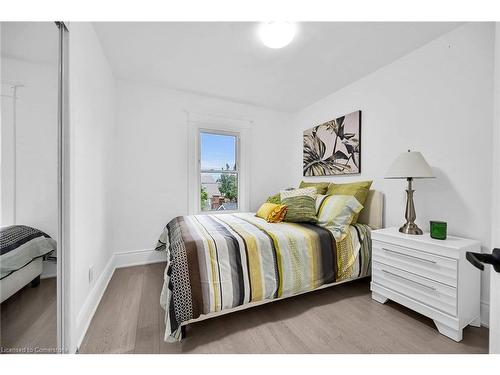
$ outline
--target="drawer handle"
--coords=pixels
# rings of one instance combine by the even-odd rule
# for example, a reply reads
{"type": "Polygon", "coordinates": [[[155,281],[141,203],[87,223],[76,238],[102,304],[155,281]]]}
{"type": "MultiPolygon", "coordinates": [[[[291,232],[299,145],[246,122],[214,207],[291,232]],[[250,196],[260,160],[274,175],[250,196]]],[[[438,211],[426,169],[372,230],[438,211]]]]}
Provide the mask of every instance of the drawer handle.
{"type": "Polygon", "coordinates": [[[436,264],[437,262],[432,260],[419,257],[396,251],[385,248],[382,248],[384,251],[397,254],[400,255],[416,259],[422,261],[428,262],[429,263],[436,264]]]}
{"type": "Polygon", "coordinates": [[[383,272],[390,275],[400,278],[418,285],[424,287],[433,291],[436,291],[437,289],[431,286],[409,279],[397,274],[391,272],[386,270],[382,269],[383,272]]]}

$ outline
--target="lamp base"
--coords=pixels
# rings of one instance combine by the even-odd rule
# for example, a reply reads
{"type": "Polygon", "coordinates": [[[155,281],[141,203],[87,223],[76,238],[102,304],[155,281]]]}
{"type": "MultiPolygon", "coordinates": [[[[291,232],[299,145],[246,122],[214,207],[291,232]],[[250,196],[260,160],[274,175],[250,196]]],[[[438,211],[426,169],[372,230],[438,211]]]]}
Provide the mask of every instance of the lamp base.
{"type": "Polygon", "coordinates": [[[399,227],[399,232],[412,235],[422,235],[423,233],[423,231],[414,223],[406,222],[400,229],[399,227]]]}
{"type": "Polygon", "coordinates": [[[412,188],[412,182],[413,178],[407,178],[408,186],[406,191],[407,195],[406,209],[405,216],[406,222],[400,229],[399,227],[399,232],[412,235],[422,235],[423,231],[415,224],[416,215],[413,200],[413,194],[414,190],[412,188]]]}

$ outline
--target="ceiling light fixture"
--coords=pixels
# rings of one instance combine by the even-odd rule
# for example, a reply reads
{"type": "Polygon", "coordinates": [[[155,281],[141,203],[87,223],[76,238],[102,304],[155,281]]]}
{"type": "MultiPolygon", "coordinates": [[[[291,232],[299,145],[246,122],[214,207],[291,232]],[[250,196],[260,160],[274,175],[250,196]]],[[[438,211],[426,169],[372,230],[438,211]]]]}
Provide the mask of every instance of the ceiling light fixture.
{"type": "Polygon", "coordinates": [[[282,48],[286,46],[294,39],[296,32],[296,27],[294,24],[287,22],[268,22],[260,25],[259,30],[259,35],[263,44],[270,48],[277,49],[282,48]]]}

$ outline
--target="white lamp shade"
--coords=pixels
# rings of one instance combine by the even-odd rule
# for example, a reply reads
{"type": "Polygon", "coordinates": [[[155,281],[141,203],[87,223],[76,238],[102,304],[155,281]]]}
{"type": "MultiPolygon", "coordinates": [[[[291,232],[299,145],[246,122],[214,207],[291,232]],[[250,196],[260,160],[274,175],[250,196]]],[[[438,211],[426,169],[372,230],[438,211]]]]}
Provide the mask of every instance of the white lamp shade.
{"type": "Polygon", "coordinates": [[[434,176],[431,168],[420,152],[409,151],[401,154],[399,156],[393,163],[386,173],[385,178],[389,179],[410,178],[433,178],[434,176]]]}

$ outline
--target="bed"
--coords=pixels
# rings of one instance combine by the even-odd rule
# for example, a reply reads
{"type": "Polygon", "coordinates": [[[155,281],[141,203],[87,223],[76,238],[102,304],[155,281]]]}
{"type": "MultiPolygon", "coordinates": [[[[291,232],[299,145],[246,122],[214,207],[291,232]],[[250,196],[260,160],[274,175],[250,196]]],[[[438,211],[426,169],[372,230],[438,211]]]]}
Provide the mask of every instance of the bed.
{"type": "Polygon", "coordinates": [[[179,342],[185,335],[185,328],[188,324],[243,309],[328,287],[370,275],[371,249],[370,229],[382,228],[382,216],[383,198],[381,193],[371,190],[357,224],[351,225],[342,239],[336,241],[328,229],[312,224],[300,223],[269,223],[251,213],[181,216],[170,221],[160,237],[156,250],[167,252],[167,262],[160,302],[165,311],[165,342],[179,342]]]}
{"type": "Polygon", "coordinates": [[[35,228],[23,225],[15,225],[7,227],[0,228],[0,303],[6,300],[29,283],[35,288],[40,282],[40,276],[43,270],[43,259],[50,257],[55,256],[56,246],[56,242],[47,234],[35,228]]]}

